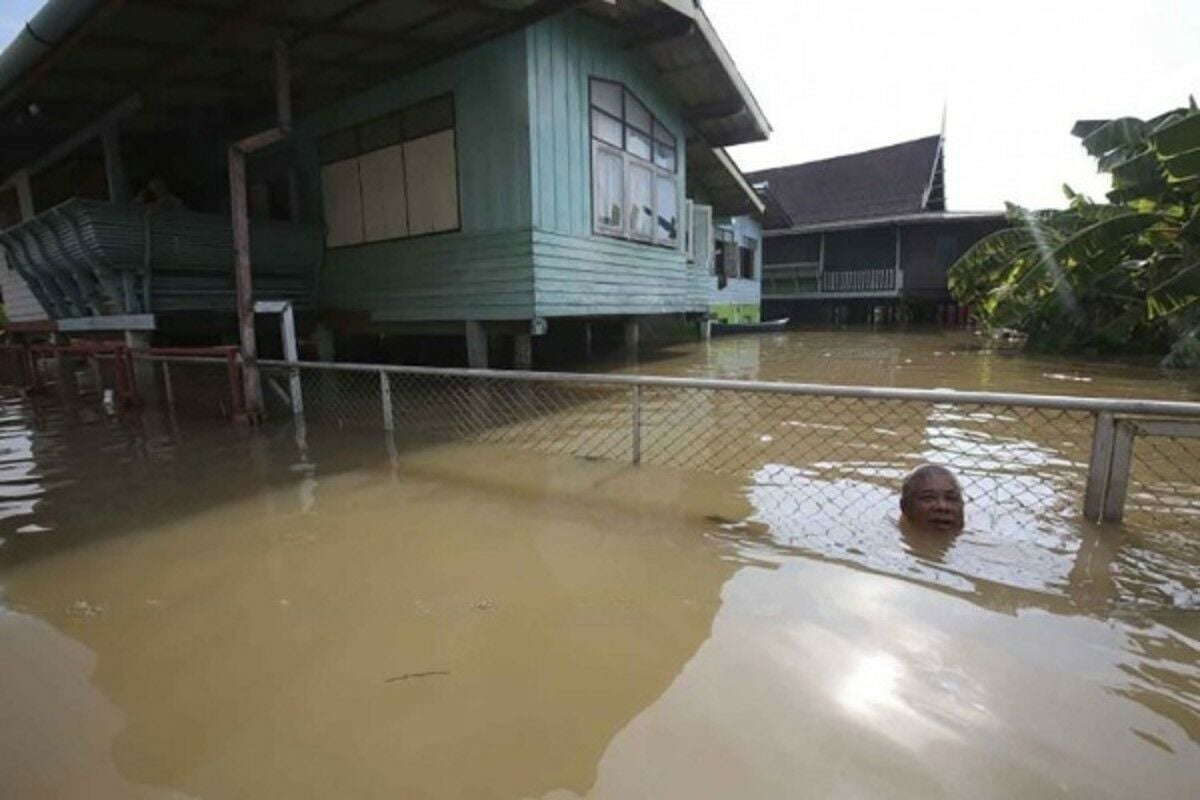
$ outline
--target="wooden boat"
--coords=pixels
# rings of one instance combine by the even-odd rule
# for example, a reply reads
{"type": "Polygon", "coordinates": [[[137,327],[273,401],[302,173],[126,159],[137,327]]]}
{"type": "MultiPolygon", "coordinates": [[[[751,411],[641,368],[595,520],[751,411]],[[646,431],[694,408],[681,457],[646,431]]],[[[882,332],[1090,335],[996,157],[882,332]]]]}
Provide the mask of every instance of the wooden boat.
{"type": "Polygon", "coordinates": [[[741,333],[771,333],[784,331],[789,321],[787,317],[773,320],[761,322],[727,323],[716,321],[711,322],[711,335],[719,335],[741,333]]]}

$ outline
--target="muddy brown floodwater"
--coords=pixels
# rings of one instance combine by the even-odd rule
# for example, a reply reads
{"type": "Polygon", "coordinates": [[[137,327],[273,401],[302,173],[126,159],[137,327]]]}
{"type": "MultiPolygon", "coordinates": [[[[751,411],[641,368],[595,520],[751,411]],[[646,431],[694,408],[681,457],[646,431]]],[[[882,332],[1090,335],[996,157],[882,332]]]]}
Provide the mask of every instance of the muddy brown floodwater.
{"type": "MultiPolygon", "coordinates": [[[[773,798],[780,797],[1177,798],[1194,797],[1200,772],[1200,535],[1192,519],[1103,531],[1069,522],[1044,532],[974,526],[950,544],[903,540],[890,514],[829,522],[829,510],[778,502],[789,486],[755,479],[531,453],[489,445],[401,443],[393,456],[377,432],[312,428],[303,454],[285,425],[254,433],[185,419],[176,430],[152,415],[122,420],[6,397],[0,410],[0,798],[773,798]]],[[[954,335],[808,332],[680,346],[639,367],[649,373],[1190,399],[1200,398],[1198,382],[1168,380],[1153,369],[978,352],[971,338],[954,335]]],[[[895,493],[872,485],[889,509],[895,493]]]]}

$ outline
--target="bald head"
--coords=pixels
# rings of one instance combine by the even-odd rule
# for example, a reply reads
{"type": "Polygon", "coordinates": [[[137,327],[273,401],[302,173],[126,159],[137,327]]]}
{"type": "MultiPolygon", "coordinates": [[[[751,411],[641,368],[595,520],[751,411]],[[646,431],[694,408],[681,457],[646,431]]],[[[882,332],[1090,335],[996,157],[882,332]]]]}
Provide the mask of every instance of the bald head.
{"type": "Polygon", "coordinates": [[[956,533],[962,529],[964,521],[964,505],[961,488],[955,475],[948,469],[938,465],[924,464],[911,471],[902,483],[900,505],[904,518],[910,523],[922,529],[947,533],[956,533]]]}

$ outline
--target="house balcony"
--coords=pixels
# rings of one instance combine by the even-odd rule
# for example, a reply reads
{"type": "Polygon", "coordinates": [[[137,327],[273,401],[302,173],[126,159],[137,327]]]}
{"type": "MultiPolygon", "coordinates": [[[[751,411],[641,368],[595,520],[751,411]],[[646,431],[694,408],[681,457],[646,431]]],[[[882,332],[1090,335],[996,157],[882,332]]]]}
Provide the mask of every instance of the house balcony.
{"type": "Polygon", "coordinates": [[[903,273],[894,267],[839,270],[822,269],[818,262],[798,262],[778,264],[763,264],[762,295],[764,299],[798,300],[894,298],[900,296],[903,286],[903,273]]]}
{"type": "MultiPolygon", "coordinates": [[[[60,330],[89,330],[154,329],[155,314],[193,311],[232,312],[236,309],[232,226],[229,216],[182,211],[160,211],[74,198],[0,233],[8,265],[16,271],[60,330]]],[[[280,222],[254,221],[250,225],[252,273],[256,299],[288,300],[300,306],[313,304],[324,243],[321,229],[280,222]]]]}

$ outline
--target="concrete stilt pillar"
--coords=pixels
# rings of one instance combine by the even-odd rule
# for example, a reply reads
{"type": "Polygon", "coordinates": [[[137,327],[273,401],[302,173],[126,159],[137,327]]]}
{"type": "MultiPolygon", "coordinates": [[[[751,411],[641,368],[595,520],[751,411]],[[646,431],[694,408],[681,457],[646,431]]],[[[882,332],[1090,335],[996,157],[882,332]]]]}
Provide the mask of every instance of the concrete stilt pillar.
{"type": "Polygon", "coordinates": [[[593,354],[593,328],[591,323],[584,323],[583,330],[584,355],[586,359],[590,359],[593,354]]]}
{"type": "Polygon", "coordinates": [[[148,350],[151,345],[150,333],[143,331],[125,331],[124,336],[125,345],[134,353],[133,368],[138,398],[144,405],[157,405],[159,400],[154,372],[154,363],[146,359],[138,358],[138,351],[148,350]]]}
{"type": "Polygon", "coordinates": [[[73,356],[58,354],[54,358],[57,381],[61,401],[66,405],[72,405],[79,399],[79,389],[76,379],[76,362],[73,356]]]}
{"type": "Polygon", "coordinates": [[[625,353],[628,360],[637,360],[640,343],[640,325],[636,318],[631,318],[624,321],[624,335],[625,353]]]}
{"type": "Polygon", "coordinates": [[[332,329],[328,326],[324,324],[318,324],[315,330],[314,335],[316,343],[318,360],[322,362],[334,362],[336,358],[334,335],[332,329]]]}
{"type": "Polygon", "coordinates": [[[711,320],[707,318],[704,318],[699,321],[699,329],[700,339],[703,341],[707,341],[711,339],[711,320]]]}
{"type": "Polygon", "coordinates": [[[482,323],[478,321],[465,321],[465,331],[468,361],[468,367],[476,369],[486,369],[488,365],[488,338],[482,323]]]}
{"type": "MultiPolygon", "coordinates": [[[[336,362],[336,351],[334,331],[328,324],[320,323],[315,327],[314,336],[317,352],[317,360],[326,363],[336,362]]],[[[325,410],[336,408],[337,398],[337,388],[336,381],[338,373],[328,370],[316,370],[320,403],[325,410]]]]}
{"type": "Polygon", "coordinates": [[[521,370],[531,370],[533,366],[533,350],[532,343],[533,337],[529,334],[516,334],[514,337],[514,369],[521,370]]]}

